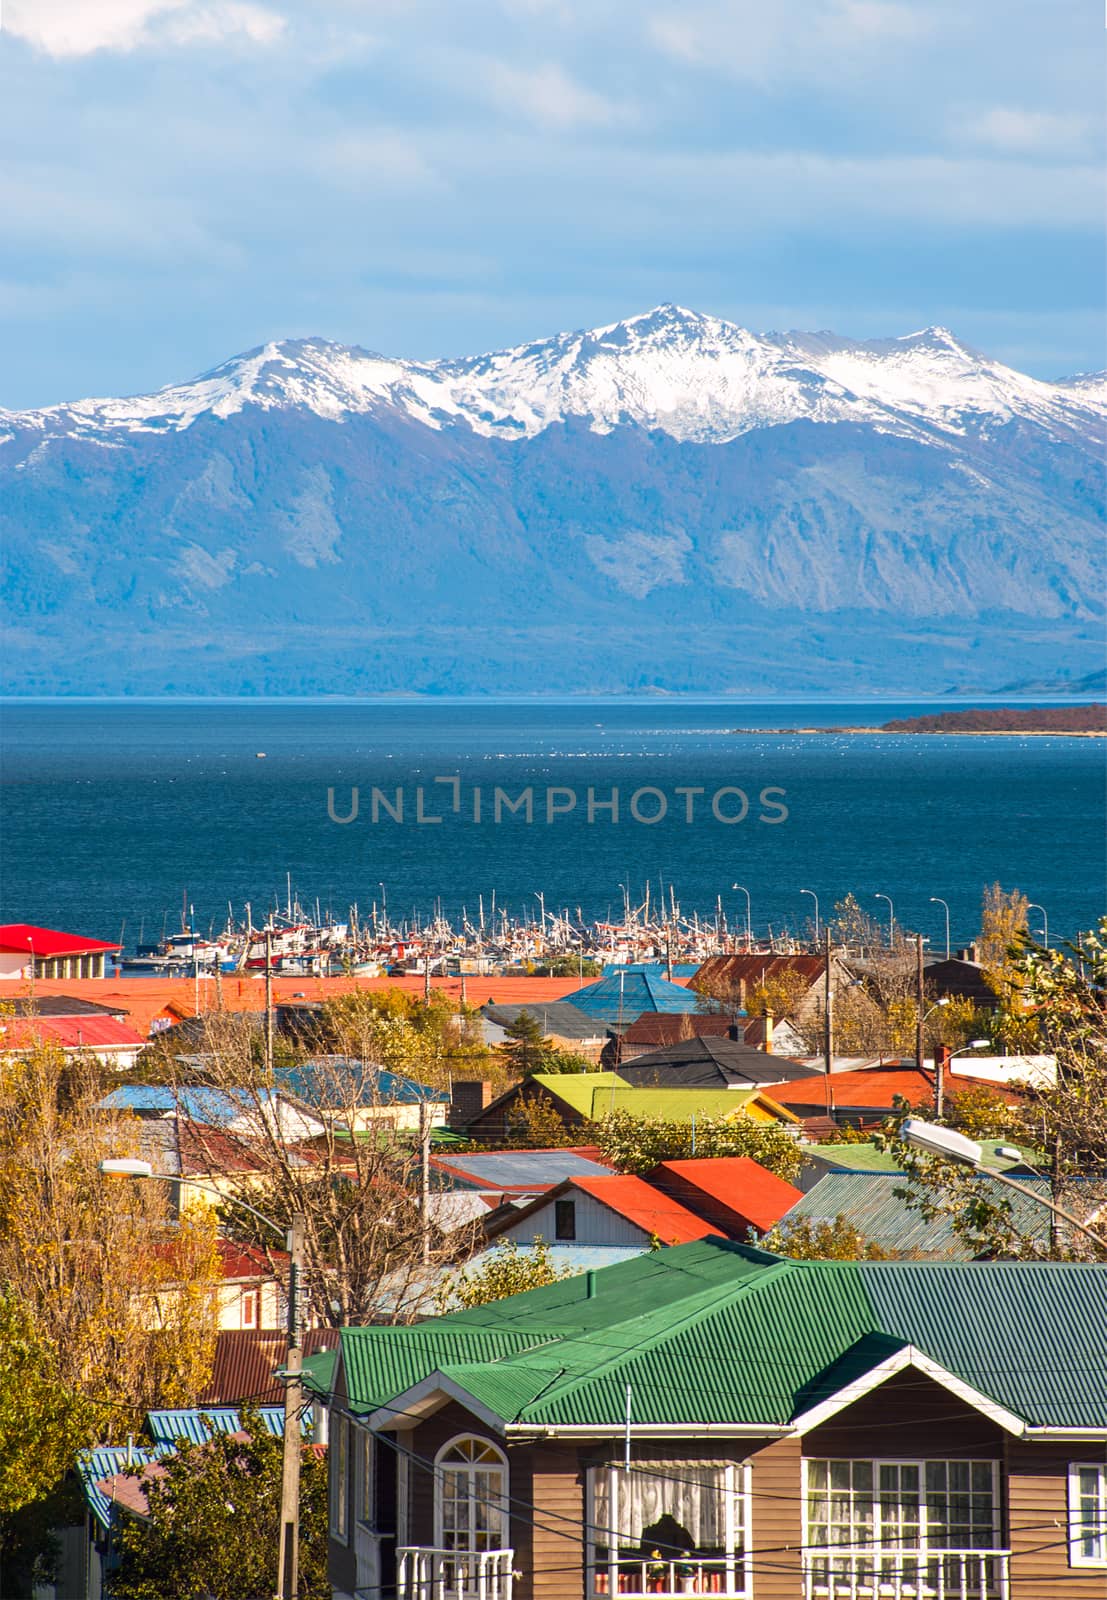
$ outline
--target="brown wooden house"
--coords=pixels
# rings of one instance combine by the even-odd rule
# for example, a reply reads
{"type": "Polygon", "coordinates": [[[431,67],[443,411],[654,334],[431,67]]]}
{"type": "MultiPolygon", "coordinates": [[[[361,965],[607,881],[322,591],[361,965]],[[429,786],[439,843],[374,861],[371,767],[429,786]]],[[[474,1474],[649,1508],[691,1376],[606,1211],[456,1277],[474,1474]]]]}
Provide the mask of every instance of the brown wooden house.
{"type": "Polygon", "coordinates": [[[336,1600],[395,1595],[407,1600],[613,1600],[617,1596],[710,1595],[745,1600],[1102,1600],[1107,1590],[1107,1387],[1104,1383],[1107,1273],[1099,1266],[793,1261],[717,1238],[657,1251],[493,1304],[404,1328],[343,1329],[330,1402],[330,1572],[336,1600]]]}

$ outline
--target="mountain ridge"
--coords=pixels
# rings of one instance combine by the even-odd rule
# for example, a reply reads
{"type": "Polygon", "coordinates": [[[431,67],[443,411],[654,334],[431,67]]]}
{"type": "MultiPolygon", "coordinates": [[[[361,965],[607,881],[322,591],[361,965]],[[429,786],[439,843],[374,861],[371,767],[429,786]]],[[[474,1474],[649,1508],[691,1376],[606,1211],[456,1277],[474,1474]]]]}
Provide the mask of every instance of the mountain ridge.
{"type": "Polygon", "coordinates": [[[941,327],[876,342],[846,340],[832,333],[762,335],[679,307],[664,306],[623,321],[472,357],[410,363],[318,339],[266,344],[153,395],[0,413],[0,522],[10,616],[8,664],[20,692],[76,692],[106,684],[132,692],[301,692],[418,688],[427,692],[517,692],[538,676],[548,690],[803,691],[832,679],[839,689],[986,690],[1017,679],[1078,678],[1101,665],[1103,378],[1090,374],[1050,386],[990,360],[941,327]]]}

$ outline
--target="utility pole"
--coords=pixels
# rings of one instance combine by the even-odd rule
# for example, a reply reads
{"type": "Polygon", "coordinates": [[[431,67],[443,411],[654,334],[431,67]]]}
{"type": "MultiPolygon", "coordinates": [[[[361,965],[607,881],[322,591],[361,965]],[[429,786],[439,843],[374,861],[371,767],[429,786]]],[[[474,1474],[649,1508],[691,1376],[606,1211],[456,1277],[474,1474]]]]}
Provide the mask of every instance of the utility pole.
{"type": "Polygon", "coordinates": [[[940,1043],[935,1048],[935,1120],[940,1122],[944,1112],[945,1080],[945,1073],[952,1054],[949,1047],[940,1043]]]}
{"type": "Polygon", "coordinates": [[[430,1250],[429,1232],[430,1218],[430,1173],[429,1166],[431,1125],[430,1108],[427,1102],[421,1098],[419,1105],[420,1185],[421,1254],[424,1263],[429,1262],[430,1250]]]}
{"type": "Polygon", "coordinates": [[[1064,1242],[1059,1211],[1059,1205],[1061,1193],[1061,1138],[1059,1134],[1055,1134],[1053,1143],[1051,1169],[1051,1197],[1054,1208],[1051,1214],[1050,1241],[1051,1254],[1055,1259],[1060,1256],[1064,1242]]]}
{"type": "Polygon", "coordinates": [[[832,989],[831,966],[832,958],[830,929],[828,925],[824,930],[824,1056],[825,1078],[824,1085],[827,1110],[829,1115],[831,1101],[831,1080],[833,1053],[832,989]]]}
{"type": "Polygon", "coordinates": [[[273,1019],[272,974],[272,931],[266,928],[265,937],[265,1066],[267,1079],[271,1080],[274,1066],[273,1019]]]}
{"type": "Polygon", "coordinates": [[[923,939],[921,934],[916,934],[916,1064],[918,1072],[922,1074],[924,1070],[924,978],[923,955],[923,939]]]}
{"type": "Polygon", "coordinates": [[[277,1593],[278,1600],[298,1600],[300,1470],[302,1449],[301,1415],[303,1402],[300,1302],[302,1287],[305,1222],[302,1213],[293,1213],[288,1238],[290,1257],[288,1292],[287,1343],[283,1378],[285,1391],[282,1470],[280,1562],[277,1593]]]}

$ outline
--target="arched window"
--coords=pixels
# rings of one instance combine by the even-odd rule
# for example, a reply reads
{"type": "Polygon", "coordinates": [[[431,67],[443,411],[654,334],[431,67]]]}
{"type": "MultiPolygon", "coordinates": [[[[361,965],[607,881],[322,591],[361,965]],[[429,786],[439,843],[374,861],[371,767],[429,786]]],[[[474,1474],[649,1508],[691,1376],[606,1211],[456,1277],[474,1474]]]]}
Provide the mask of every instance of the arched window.
{"type": "Polygon", "coordinates": [[[458,1436],[443,1446],[436,1456],[435,1514],[436,1544],[439,1549],[476,1554],[504,1548],[508,1545],[508,1471],[506,1455],[489,1440],[473,1436],[458,1436]]]}

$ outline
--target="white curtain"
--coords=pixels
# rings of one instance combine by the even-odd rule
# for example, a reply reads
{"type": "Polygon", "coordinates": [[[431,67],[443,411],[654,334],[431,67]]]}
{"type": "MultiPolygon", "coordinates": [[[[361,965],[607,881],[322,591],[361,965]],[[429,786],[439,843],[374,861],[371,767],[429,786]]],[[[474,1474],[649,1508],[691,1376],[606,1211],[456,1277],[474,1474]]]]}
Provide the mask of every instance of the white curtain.
{"type": "Polygon", "coordinates": [[[635,1462],[628,1473],[625,1467],[593,1469],[593,1512],[596,1542],[614,1544],[626,1549],[640,1546],[644,1530],[668,1514],[687,1531],[697,1550],[724,1549],[726,1544],[725,1498],[726,1484],[726,1463],[675,1461],[635,1462]],[[610,1505],[610,1483],[614,1478],[616,1507],[610,1505]]]}

